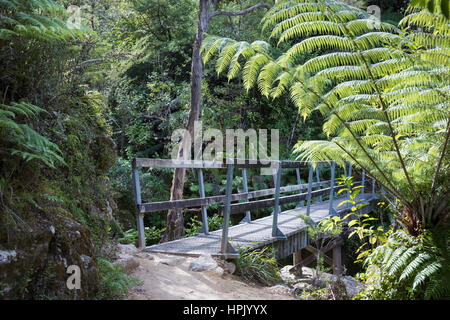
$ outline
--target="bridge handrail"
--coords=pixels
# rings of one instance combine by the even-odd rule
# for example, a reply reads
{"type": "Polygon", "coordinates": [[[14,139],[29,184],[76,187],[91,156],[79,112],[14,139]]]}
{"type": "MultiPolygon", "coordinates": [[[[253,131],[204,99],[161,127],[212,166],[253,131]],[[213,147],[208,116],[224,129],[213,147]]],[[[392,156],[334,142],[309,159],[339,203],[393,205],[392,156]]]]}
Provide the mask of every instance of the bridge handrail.
{"type": "MultiPolygon", "coordinates": [[[[134,158],[132,162],[133,168],[181,168],[204,169],[226,169],[228,164],[233,164],[234,168],[243,169],[243,168],[250,169],[277,167],[280,162],[284,169],[307,168],[311,163],[301,161],[279,160],[269,160],[235,159],[225,159],[222,161],[196,160],[159,159],[141,158],[134,158]]],[[[322,167],[330,166],[330,163],[326,162],[316,162],[313,166],[322,167]]]]}
{"type": "MultiPolygon", "coordinates": [[[[140,213],[147,213],[172,209],[178,209],[194,207],[205,206],[220,203],[224,203],[226,199],[226,195],[216,195],[218,196],[213,196],[197,198],[193,198],[178,200],[161,201],[155,202],[142,203],[138,209],[140,213]]],[[[231,201],[249,200],[252,199],[275,194],[275,188],[267,188],[269,189],[264,189],[247,192],[237,193],[233,193],[232,196],[231,201]]],[[[280,188],[280,193],[290,192],[307,189],[309,184],[305,184],[291,185],[280,188]]],[[[331,180],[325,180],[327,181],[316,182],[312,184],[312,188],[327,186],[331,185],[331,180]]],[[[298,200],[304,200],[303,198],[298,200]]]]}
{"type": "MultiPolygon", "coordinates": [[[[160,159],[134,158],[132,162],[135,199],[137,210],[138,247],[145,247],[145,239],[143,213],[165,210],[199,206],[202,208],[203,232],[208,235],[208,228],[206,206],[217,203],[223,203],[221,210],[224,217],[222,232],[221,251],[224,256],[236,254],[228,241],[228,223],[231,214],[246,212],[246,217],[242,222],[251,222],[250,210],[259,208],[274,207],[272,229],[272,237],[279,239],[286,239],[285,235],[278,229],[278,216],[281,211],[280,205],[300,201],[299,206],[306,200],[306,214],[310,216],[310,210],[312,198],[318,197],[321,202],[323,195],[329,194],[329,211],[331,215],[336,214],[333,208],[333,199],[336,191],[345,186],[335,186],[335,173],[336,161],[311,163],[299,161],[282,161],[266,160],[268,161],[241,159],[227,159],[220,161],[186,160],[160,159]],[[142,203],[139,174],[139,168],[185,168],[198,169],[200,198],[156,202],[150,203],[142,203]],[[226,191],[224,195],[206,197],[203,182],[203,169],[226,169],[227,169],[226,191]],[[248,168],[272,168],[275,188],[259,190],[248,192],[246,173],[248,168]],[[281,187],[281,175],[282,169],[296,169],[298,184],[281,187]],[[244,193],[232,193],[233,172],[235,168],[242,169],[243,185],[244,193]],[[331,166],[331,180],[320,181],[318,168],[331,166]],[[303,168],[309,168],[308,183],[302,185],[299,170],[303,168]],[[261,197],[274,194],[273,198],[265,199],[249,202],[249,199],[261,197]],[[280,197],[281,193],[300,191],[299,194],[289,195],[280,197]],[[317,182],[313,182],[314,165],[315,165],[317,182]],[[230,203],[233,201],[246,201],[239,203],[230,203]],[[319,187],[315,192],[311,189],[319,187]],[[330,186],[327,188],[320,188],[323,186],[330,186]],[[307,188],[306,194],[302,191],[307,188]]],[[[344,176],[351,176],[352,165],[348,162],[349,170],[344,167],[344,176]]],[[[365,173],[363,169],[362,174],[362,193],[364,195],[365,173]]],[[[372,177],[372,194],[374,191],[375,181],[372,177]]]]}

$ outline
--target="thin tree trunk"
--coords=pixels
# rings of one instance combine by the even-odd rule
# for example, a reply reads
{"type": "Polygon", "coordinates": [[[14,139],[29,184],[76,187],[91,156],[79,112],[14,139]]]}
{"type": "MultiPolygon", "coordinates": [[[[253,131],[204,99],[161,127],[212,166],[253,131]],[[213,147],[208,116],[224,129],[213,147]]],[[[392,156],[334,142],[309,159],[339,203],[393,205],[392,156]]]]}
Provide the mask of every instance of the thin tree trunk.
{"type": "MultiPolygon", "coordinates": [[[[210,0],[200,0],[198,15],[198,27],[194,43],[192,57],[190,89],[191,87],[190,108],[188,122],[186,131],[186,135],[180,145],[178,153],[178,159],[189,159],[190,155],[192,138],[194,137],[194,123],[199,119],[201,99],[201,87],[203,67],[200,52],[204,37],[204,33],[207,29],[209,20],[209,14],[210,0]]],[[[182,209],[168,210],[166,229],[163,235],[161,242],[171,241],[180,238],[184,236],[184,219],[182,209]]],[[[174,172],[172,183],[170,200],[181,200],[183,195],[183,190],[186,172],[186,168],[176,168],[174,172]]]]}
{"type": "MultiPolygon", "coordinates": [[[[270,6],[264,3],[258,4],[244,10],[237,12],[218,11],[210,14],[210,8],[211,0],[200,0],[199,4],[198,19],[198,27],[193,48],[191,70],[191,81],[190,85],[191,93],[189,117],[185,136],[178,150],[178,159],[190,159],[191,147],[194,135],[194,124],[199,118],[201,102],[201,86],[203,69],[202,58],[200,52],[204,38],[204,34],[207,30],[210,18],[214,16],[224,15],[229,16],[238,16],[247,14],[258,8],[265,8],[269,10],[270,6]]],[[[165,242],[181,238],[185,235],[183,213],[181,209],[168,210],[166,229],[162,237],[161,242],[165,242]]],[[[172,183],[170,200],[181,200],[183,195],[183,191],[186,169],[184,168],[176,168],[174,172],[172,183]]],[[[216,1],[215,6],[217,5],[218,1],[216,1]]]]}

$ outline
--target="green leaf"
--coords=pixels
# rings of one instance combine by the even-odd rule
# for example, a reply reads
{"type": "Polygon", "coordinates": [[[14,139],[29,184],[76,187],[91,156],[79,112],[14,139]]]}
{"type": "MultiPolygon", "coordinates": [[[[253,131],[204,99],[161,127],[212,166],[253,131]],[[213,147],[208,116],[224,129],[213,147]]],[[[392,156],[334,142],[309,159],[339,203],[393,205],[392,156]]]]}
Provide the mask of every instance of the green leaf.
{"type": "Polygon", "coordinates": [[[352,226],[360,224],[359,223],[359,221],[355,219],[356,220],[353,220],[348,223],[348,227],[352,227],[352,226]]]}

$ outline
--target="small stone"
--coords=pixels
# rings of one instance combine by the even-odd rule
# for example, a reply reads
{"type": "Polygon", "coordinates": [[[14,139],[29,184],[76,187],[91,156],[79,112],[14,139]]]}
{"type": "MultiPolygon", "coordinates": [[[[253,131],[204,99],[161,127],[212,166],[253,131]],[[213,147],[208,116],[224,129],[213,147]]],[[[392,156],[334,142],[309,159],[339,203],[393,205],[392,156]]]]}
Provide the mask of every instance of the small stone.
{"type": "Polygon", "coordinates": [[[292,285],[298,282],[300,278],[299,278],[295,275],[289,272],[289,270],[294,266],[290,265],[287,265],[280,270],[280,276],[283,281],[284,282],[289,285],[292,285]]]}
{"type": "Polygon", "coordinates": [[[218,266],[217,262],[214,260],[210,254],[205,254],[203,255],[202,255],[198,258],[192,261],[189,266],[189,271],[201,272],[202,271],[209,270],[213,270],[217,268],[218,266]]]}
{"type": "Polygon", "coordinates": [[[275,285],[268,288],[268,292],[269,291],[273,293],[280,294],[290,294],[294,291],[291,288],[286,285],[278,284],[279,285],[275,285]]]}
{"type": "Polygon", "coordinates": [[[177,266],[181,264],[185,259],[181,257],[170,257],[172,258],[162,259],[159,262],[162,264],[170,266],[177,266]]]}
{"type": "Polygon", "coordinates": [[[299,291],[311,291],[313,287],[310,283],[304,282],[300,282],[298,283],[297,283],[293,286],[294,290],[299,291]]]}
{"type": "Polygon", "coordinates": [[[14,250],[0,250],[0,264],[7,263],[13,261],[17,254],[18,253],[14,250]]]}
{"type": "Polygon", "coordinates": [[[150,260],[154,260],[154,257],[151,255],[147,253],[143,252],[136,254],[137,257],[144,259],[150,260]]]}
{"type": "Polygon", "coordinates": [[[139,251],[136,247],[135,245],[131,244],[118,244],[119,249],[121,253],[130,254],[138,253],[139,251]]]}
{"type": "Polygon", "coordinates": [[[341,279],[345,285],[348,296],[351,298],[355,297],[360,292],[364,291],[365,287],[362,283],[350,276],[345,276],[341,278],[341,279]]]}
{"type": "Polygon", "coordinates": [[[225,269],[231,274],[233,274],[235,272],[236,268],[235,264],[231,262],[228,262],[224,261],[223,264],[225,269]]]}
{"type": "Polygon", "coordinates": [[[120,265],[123,273],[130,273],[139,266],[139,261],[134,256],[126,254],[121,254],[119,259],[117,260],[113,263],[115,266],[120,265]]]}
{"type": "Polygon", "coordinates": [[[83,263],[84,267],[84,269],[88,269],[89,265],[91,261],[91,258],[88,256],[83,254],[81,255],[80,256],[80,257],[83,263]]]}
{"type": "Polygon", "coordinates": [[[222,277],[224,274],[224,269],[218,266],[219,267],[217,267],[214,269],[213,270],[216,274],[222,277]]]}

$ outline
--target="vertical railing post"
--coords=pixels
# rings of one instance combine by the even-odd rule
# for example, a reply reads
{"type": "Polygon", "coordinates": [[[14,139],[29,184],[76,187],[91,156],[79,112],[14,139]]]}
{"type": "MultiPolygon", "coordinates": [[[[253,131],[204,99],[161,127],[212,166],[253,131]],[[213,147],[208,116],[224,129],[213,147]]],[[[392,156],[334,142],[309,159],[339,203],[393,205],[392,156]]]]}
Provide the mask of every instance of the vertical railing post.
{"type": "MultiPolygon", "coordinates": [[[[209,232],[208,219],[206,206],[202,206],[201,208],[202,212],[202,232],[205,234],[209,234],[209,232]]],[[[202,169],[198,169],[198,174],[199,186],[200,196],[201,198],[205,198],[205,191],[204,184],[203,171],[202,169]]]]}
{"type": "Polygon", "coordinates": [[[331,179],[330,190],[329,211],[330,216],[335,215],[336,212],[333,207],[334,194],[335,180],[335,172],[336,162],[334,161],[332,161],[331,170],[331,179]]]}
{"type": "Polygon", "coordinates": [[[313,174],[313,167],[311,163],[309,166],[309,168],[308,185],[307,204],[307,216],[310,216],[310,211],[312,192],[313,174]]]}
{"type": "MultiPolygon", "coordinates": [[[[319,167],[316,167],[316,175],[317,183],[321,183],[320,182],[319,167]]],[[[318,202],[322,202],[322,196],[319,196],[318,198],[318,202]]],[[[320,190],[321,189],[320,185],[319,185],[317,190],[320,190]]]]}
{"type": "Polygon", "coordinates": [[[144,226],[143,215],[141,212],[140,205],[142,204],[141,197],[141,192],[139,176],[139,172],[137,167],[135,163],[133,162],[132,176],[133,180],[134,190],[136,209],[137,228],[138,234],[138,242],[137,246],[141,249],[145,247],[146,243],[145,238],[145,231],[144,226]]]}
{"type": "Polygon", "coordinates": [[[232,190],[234,163],[227,163],[227,175],[226,190],[225,209],[224,216],[222,233],[221,252],[226,255],[230,251],[228,239],[228,234],[230,215],[230,210],[232,190]]]}
{"type": "Polygon", "coordinates": [[[372,178],[372,197],[375,193],[375,180],[376,179],[372,178]]]}
{"type": "MultiPolygon", "coordinates": [[[[281,170],[278,170],[278,171],[274,169],[273,172],[273,179],[275,188],[276,188],[278,176],[278,172],[281,172],[281,170]]],[[[279,206],[278,208],[279,212],[281,212],[281,208],[279,206]]],[[[275,208],[274,211],[271,213],[274,214],[275,212],[275,208]]]]}
{"type": "Polygon", "coordinates": [[[278,228],[278,216],[281,211],[281,208],[279,204],[280,192],[281,183],[282,163],[280,160],[278,163],[277,170],[274,176],[275,178],[275,188],[274,209],[273,215],[272,232],[272,236],[278,238],[282,238],[286,239],[286,237],[281,232],[278,228]]]}
{"type": "Polygon", "coordinates": [[[363,168],[362,172],[361,187],[361,196],[364,201],[365,199],[365,171],[363,168]]]}
{"type": "Polygon", "coordinates": [[[376,182],[375,178],[372,178],[372,193],[370,199],[373,200],[371,199],[376,199],[378,198],[375,193],[376,182]]]}
{"type": "MultiPolygon", "coordinates": [[[[246,193],[248,193],[248,184],[246,170],[244,167],[242,170],[243,187],[243,191],[246,193]]],[[[249,210],[247,212],[246,210],[246,214],[244,218],[245,219],[242,219],[240,223],[250,222],[251,220],[251,214],[249,210]]],[[[248,201],[249,200],[245,201],[248,202],[248,201]]]]}
{"type": "MultiPolygon", "coordinates": [[[[300,168],[296,168],[297,184],[300,185],[301,183],[300,168]]],[[[297,207],[302,207],[304,206],[304,202],[302,199],[296,207],[299,208],[297,207]]],[[[299,189],[299,193],[301,194],[302,193],[302,189],[299,189]]]]}
{"type": "Polygon", "coordinates": [[[281,165],[282,167],[281,162],[278,162],[278,167],[275,175],[275,191],[274,212],[273,217],[272,232],[272,236],[276,237],[276,230],[278,226],[278,215],[280,211],[279,204],[280,191],[281,177],[281,169],[282,171],[281,165]]]}

